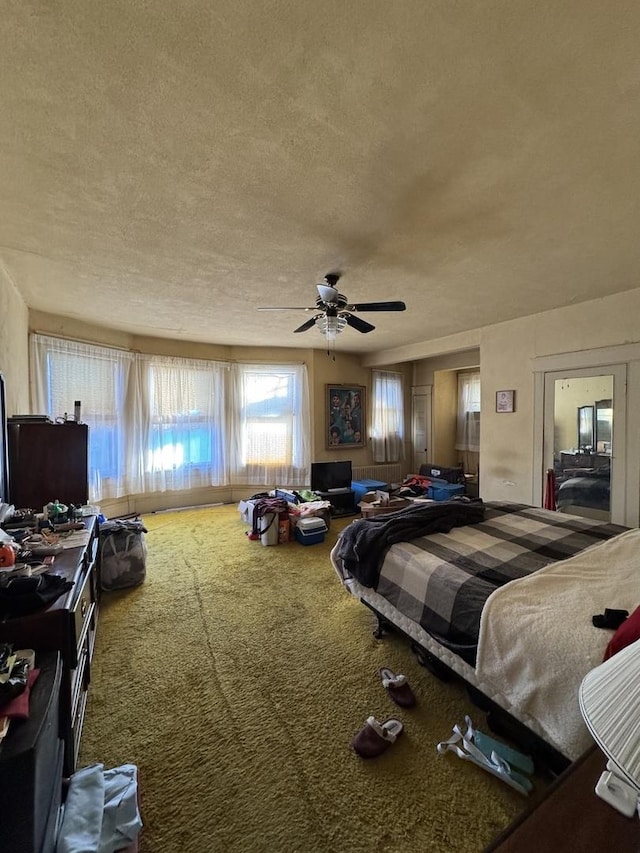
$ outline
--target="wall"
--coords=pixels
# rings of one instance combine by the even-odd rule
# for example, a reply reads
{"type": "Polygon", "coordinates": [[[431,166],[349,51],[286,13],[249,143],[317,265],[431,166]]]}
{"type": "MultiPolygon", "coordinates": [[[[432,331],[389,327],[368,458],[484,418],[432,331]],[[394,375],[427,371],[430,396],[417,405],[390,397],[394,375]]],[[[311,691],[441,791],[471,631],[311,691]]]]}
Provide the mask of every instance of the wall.
{"type": "MultiPolygon", "coordinates": [[[[255,362],[289,362],[306,363],[309,377],[310,409],[310,430],[313,461],[325,461],[333,459],[351,459],[354,466],[372,464],[370,444],[358,449],[327,448],[325,440],[326,422],[326,384],[364,385],[368,420],[371,415],[371,368],[363,367],[361,358],[353,354],[337,352],[334,359],[325,350],[251,347],[233,347],[149,337],[133,336],[84,323],[80,320],[33,311],[29,315],[30,330],[148,353],[163,354],[168,356],[255,362]]],[[[263,488],[260,483],[250,487],[201,490],[197,492],[149,495],[103,505],[109,514],[150,510],[160,506],[164,508],[206,503],[235,501],[263,488]]],[[[388,367],[402,373],[405,378],[405,418],[408,429],[410,409],[410,391],[412,367],[409,363],[388,367]]]]}
{"type": "Polygon", "coordinates": [[[432,445],[428,461],[445,466],[456,466],[459,462],[459,454],[455,447],[455,440],[457,424],[457,380],[458,372],[480,369],[480,348],[473,348],[414,362],[413,377],[414,386],[432,385],[432,445]]]}
{"type": "MultiPolygon", "coordinates": [[[[636,319],[640,311],[640,289],[560,309],[481,329],[482,423],[481,450],[481,494],[487,500],[510,500],[532,503],[543,473],[534,469],[534,419],[539,413],[534,412],[535,359],[556,355],[569,359],[573,353],[585,353],[596,348],[615,347],[640,342],[640,332],[636,319]],[[516,411],[512,414],[495,413],[495,392],[500,389],[516,389],[516,411]]],[[[627,394],[627,446],[637,446],[640,439],[640,390],[634,378],[638,372],[638,366],[631,364],[627,394]]],[[[638,472],[634,462],[634,470],[628,473],[635,478],[637,492],[638,472]]]]}
{"type": "Polygon", "coordinates": [[[28,309],[5,272],[0,261],[0,371],[5,377],[7,415],[29,412],[28,335],[28,309]]]}
{"type": "Polygon", "coordinates": [[[434,370],[459,367],[453,362],[474,347],[478,347],[482,381],[482,425],[480,463],[480,491],[485,500],[510,500],[532,504],[541,489],[543,470],[533,464],[539,449],[533,439],[540,414],[534,407],[536,387],[536,359],[557,356],[557,360],[570,362],[583,354],[585,359],[594,348],[624,347],[623,360],[628,357],[627,412],[627,449],[632,480],[627,499],[629,507],[638,502],[640,487],[640,383],[640,362],[635,355],[635,346],[640,343],[640,331],[637,321],[640,311],[640,289],[634,289],[624,293],[469,331],[448,337],[381,351],[364,359],[364,363],[371,366],[386,362],[404,360],[414,362],[414,385],[429,384],[434,370]],[[513,388],[516,392],[516,404],[514,413],[495,413],[495,392],[513,388]]]}
{"type": "Polygon", "coordinates": [[[433,417],[432,454],[428,461],[439,465],[452,467],[457,464],[457,454],[455,446],[457,419],[458,392],[457,383],[457,372],[449,370],[435,370],[434,375],[432,399],[433,417]]]}
{"type": "MultiPolygon", "coordinates": [[[[428,364],[437,364],[437,370],[447,367],[440,360],[467,361],[461,353],[477,348],[481,357],[473,362],[481,364],[482,386],[481,495],[487,500],[512,500],[531,504],[534,499],[534,480],[541,478],[541,471],[534,472],[534,423],[535,359],[563,353],[569,357],[571,353],[640,342],[637,318],[640,314],[640,288],[625,293],[474,330],[464,334],[381,352],[358,361],[355,357],[338,355],[335,364],[320,351],[304,351],[309,364],[313,401],[314,452],[320,460],[331,456],[324,448],[324,415],[322,403],[325,382],[348,381],[365,384],[358,381],[370,367],[401,364],[411,372],[411,362],[416,362],[412,381],[414,385],[427,384],[428,364]],[[508,414],[495,412],[495,393],[502,389],[516,389],[516,411],[508,414]]],[[[629,447],[640,447],[640,368],[632,366],[628,388],[627,443],[629,447]]],[[[469,363],[451,363],[452,370],[474,365],[469,363]]],[[[262,350],[263,359],[268,359],[270,352],[262,350]]]]}
{"type": "Polygon", "coordinates": [[[556,451],[576,449],[578,445],[578,408],[584,406],[594,406],[594,429],[595,427],[595,401],[605,399],[609,399],[613,396],[612,381],[611,377],[595,376],[586,378],[577,377],[556,383],[554,431],[554,447],[556,451]]]}
{"type": "Polygon", "coordinates": [[[414,361],[413,385],[434,385],[435,375],[437,371],[458,371],[480,367],[480,348],[473,348],[414,361]]]}

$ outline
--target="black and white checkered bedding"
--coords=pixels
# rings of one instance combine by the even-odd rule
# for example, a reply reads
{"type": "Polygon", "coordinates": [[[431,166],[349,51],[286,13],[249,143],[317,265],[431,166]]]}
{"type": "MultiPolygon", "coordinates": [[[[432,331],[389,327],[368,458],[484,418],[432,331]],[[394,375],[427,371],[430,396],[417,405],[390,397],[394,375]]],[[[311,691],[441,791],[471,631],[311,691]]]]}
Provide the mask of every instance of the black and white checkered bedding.
{"type": "Polygon", "coordinates": [[[485,502],[485,519],[478,523],[454,528],[448,533],[436,533],[392,545],[385,556],[376,591],[408,618],[419,624],[434,638],[473,666],[475,662],[482,608],[493,591],[512,580],[526,576],[549,564],[572,556],[596,544],[624,532],[625,527],[591,519],[575,517],[519,504],[485,502]]]}

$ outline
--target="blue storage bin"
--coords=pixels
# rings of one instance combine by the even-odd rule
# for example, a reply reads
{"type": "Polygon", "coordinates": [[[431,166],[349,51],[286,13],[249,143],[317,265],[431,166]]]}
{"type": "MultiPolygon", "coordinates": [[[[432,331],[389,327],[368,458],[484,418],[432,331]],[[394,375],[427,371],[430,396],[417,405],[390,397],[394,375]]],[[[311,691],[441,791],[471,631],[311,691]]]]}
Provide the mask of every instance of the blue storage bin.
{"type": "Polygon", "coordinates": [[[351,482],[351,488],[355,494],[355,504],[359,503],[367,492],[382,489],[386,489],[388,484],[386,482],[370,479],[364,479],[351,482]]]}
{"type": "Polygon", "coordinates": [[[297,526],[296,525],[294,534],[297,541],[301,544],[306,546],[324,542],[326,529],[306,531],[297,526]]]}
{"type": "Polygon", "coordinates": [[[432,480],[430,485],[427,490],[427,497],[433,500],[440,501],[446,501],[457,495],[463,495],[465,491],[465,485],[451,484],[444,481],[438,481],[432,480]]]}

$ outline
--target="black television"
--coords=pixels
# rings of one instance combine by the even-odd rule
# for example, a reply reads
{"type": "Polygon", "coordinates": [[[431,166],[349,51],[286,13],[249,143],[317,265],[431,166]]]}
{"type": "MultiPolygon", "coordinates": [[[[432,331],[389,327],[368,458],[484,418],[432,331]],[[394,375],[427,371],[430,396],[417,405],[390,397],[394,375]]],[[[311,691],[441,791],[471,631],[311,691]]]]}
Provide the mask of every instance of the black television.
{"type": "Polygon", "coordinates": [[[352,465],[351,461],[333,461],[331,462],[319,462],[311,464],[311,490],[319,492],[327,492],[339,489],[350,489],[352,480],[352,465]]]}

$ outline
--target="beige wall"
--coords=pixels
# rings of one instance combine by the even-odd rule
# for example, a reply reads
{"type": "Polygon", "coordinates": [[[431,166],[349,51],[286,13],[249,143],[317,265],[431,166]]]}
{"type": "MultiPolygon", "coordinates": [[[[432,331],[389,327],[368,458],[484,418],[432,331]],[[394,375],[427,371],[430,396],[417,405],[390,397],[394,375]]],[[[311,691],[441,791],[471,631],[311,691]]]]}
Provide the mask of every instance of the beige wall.
{"type": "MultiPolygon", "coordinates": [[[[371,464],[371,451],[369,446],[349,452],[345,449],[326,448],[325,435],[326,422],[325,393],[327,384],[361,385],[365,387],[367,416],[370,420],[370,405],[371,369],[363,367],[359,356],[346,353],[336,353],[335,359],[324,350],[280,348],[232,347],[148,337],[132,336],[112,330],[103,329],[78,320],[32,311],[29,315],[29,326],[31,330],[149,353],[181,357],[256,362],[306,362],[309,378],[311,413],[312,457],[314,461],[350,458],[355,466],[371,464]]],[[[406,414],[408,419],[412,367],[409,363],[387,367],[403,374],[405,379],[406,414]]]]}
{"type": "MultiPolygon", "coordinates": [[[[534,440],[536,420],[542,414],[535,411],[536,359],[555,357],[559,360],[569,362],[598,348],[624,348],[620,358],[636,358],[626,351],[640,343],[640,288],[625,293],[470,331],[449,337],[384,351],[366,358],[366,363],[374,365],[384,361],[405,359],[414,363],[413,385],[432,384],[436,370],[461,368],[476,345],[478,349],[482,386],[482,416],[480,482],[481,495],[487,500],[510,500],[532,504],[543,475],[542,470],[534,470],[535,446],[534,440]],[[514,413],[495,413],[495,392],[512,388],[517,393],[514,413]]],[[[628,476],[631,480],[630,491],[638,491],[638,448],[640,444],[640,361],[629,359],[627,391],[627,449],[630,454],[628,476]]],[[[618,362],[618,353],[614,351],[611,362],[606,360],[611,355],[604,352],[605,363],[618,362]]],[[[637,495],[628,495],[628,506],[637,500],[637,495]]],[[[594,353],[592,366],[597,363],[598,353],[594,353]]]]}
{"type": "MultiPolygon", "coordinates": [[[[639,342],[640,288],[626,293],[475,330],[451,337],[383,352],[360,361],[352,356],[337,355],[335,363],[320,350],[283,350],[289,360],[294,354],[308,362],[312,389],[314,450],[319,460],[331,457],[324,447],[324,385],[328,382],[351,382],[368,385],[369,367],[402,363],[409,378],[412,362],[416,363],[411,380],[414,385],[427,384],[428,370],[473,366],[462,353],[477,347],[481,357],[472,362],[481,364],[482,392],[481,493],[486,500],[510,500],[533,503],[534,481],[541,473],[534,473],[534,360],[541,357],[639,342]],[[515,389],[517,409],[511,414],[495,413],[495,392],[502,389],[515,389]]],[[[0,349],[13,382],[26,380],[25,310],[21,301],[5,281],[0,291],[5,302],[4,322],[9,324],[13,345],[0,349]]],[[[629,369],[627,445],[640,446],[640,367],[629,369]]],[[[32,328],[108,343],[116,333],[99,330],[99,334],[66,320],[51,318],[55,327],[43,325],[43,315],[34,314],[29,318],[32,328]]],[[[159,345],[165,353],[178,346],[182,355],[193,346],[202,355],[201,346],[162,341],[159,345]]],[[[279,352],[259,350],[265,360],[279,352]]],[[[210,355],[222,348],[207,347],[206,351],[210,355]]]]}
{"type": "MultiPolygon", "coordinates": [[[[629,292],[481,329],[482,424],[481,447],[481,493],[488,500],[508,499],[530,503],[534,500],[534,480],[542,478],[542,472],[533,470],[534,458],[534,381],[535,359],[555,355],[569,359],[570,354],[640,342],[640,329],[637,318],[640,314],[640,288],[629,292]],[[495,392],[500,389],[516,389],[516,411],[512,414],[495,413],[495,392]]],[[[640,438],[640,403],[636,364],[629,362],[627,445],[637,444],[640,438]]],[[[628,471],[637,481],[638,471],[628,471]]]]}
{"type": "MultiPolygon", "coordinates": [[[[368,420],[371,415],[371,368],[363,367],[359,356],[341,353],[330,357],[325,350],[276,348],[231,347],[157,338],[133,336],[84,323],[79,320],[33,311],[29,315],[29,326],[31,330],[149,353],[164,354],[169,356],[265,362],[303,362],[307,365],[309,380],[311,417],[309,426],[312,443],[312,460],[351,459],[354,466],[372,465],[371,449],[369,444],[359,449],[346,449],[327,448],[325,440],[326,420],[326,384],[364,385],[368,420]]],[[[207,490],[197,494],[180,494],[151,496],[131,502],[109,505],[111,512],[140,511],[160,505],[177,507],[190,503],[202,503],[215,500],[236,500],[247,495],[247,486],[240,490],[230,489],[207,490]]],[[[405,419],[408,427],[410,414],[410,393],[412,364],[388,365],[403,374],[405,387],[405,419]]],[[[260,487],[257,483],[254,492],[260,487]]]]}
{"type": "Polygon", "coordinates": [[[478,370],[480,365],[480,348],[473,348],[417,361],[413,363],[413,386],[432,386],[432,438],[428,461],[444,466],[454,466],[460,463],[460,454],[455,448],[455,440],[457,424],[457,373],[473,370],[478,370]]]}
{"type": "Polygon", "coordinates": [[[435,370],[434,375],[432,399],[433,413],[433,423],[432,446],[429,461],[442,466],[455,466],[457,462],[455,443],[457,420],[457,405],[458,401],[457,386],[457,372],[449,370],[435,370]]]}
{"type": "Polygon", "coordinates": [[[4,272],[4,268],[0,262],[0,372],[4,375],[6,388],[6,401],[7,415],[29,412],[28,338],[28,310],[23,300],[4,272]]]}
{"type": "Polygon", "coordinates": [[[556,451],[576,449],[578,445],[578,408],[584,406],[594,406],[594,429],[595,427],[595,404],[597,400],[610,399],[613,395],[613,382],[611,376],[595,376],[593,377],[578,377],[558,383],[560,387],[556,387],[555,400],[554,436],[554,447],[556,451]]]}

